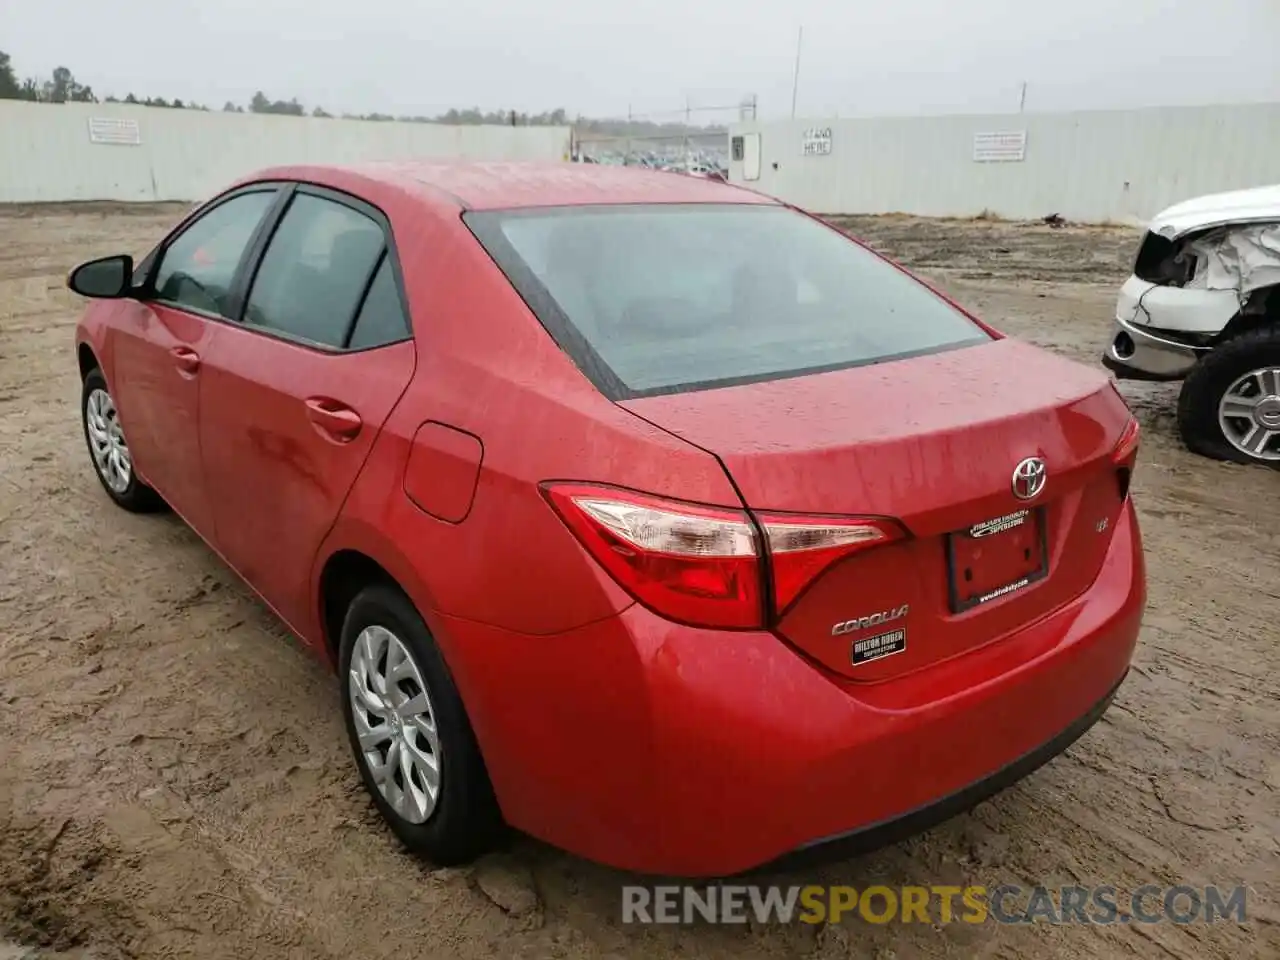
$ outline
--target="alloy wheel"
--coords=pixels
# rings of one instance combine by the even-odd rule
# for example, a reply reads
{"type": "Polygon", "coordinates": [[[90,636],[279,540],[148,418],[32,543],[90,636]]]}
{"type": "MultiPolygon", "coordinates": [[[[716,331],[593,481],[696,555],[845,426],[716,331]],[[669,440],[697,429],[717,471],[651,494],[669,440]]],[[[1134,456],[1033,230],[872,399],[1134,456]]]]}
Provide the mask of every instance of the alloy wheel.
{"type": "Polygon", "coordinates": [[[434,813],[440,796],[442,773],[442,751],[434,710],[421,671],[407,645],[389,629],[376,625],[366,627],[357,637],[351,657],[348,688],[360,756],[383,799],[406,823],[424,824],[434,813]]]}
{"type": "Polygon", "coordinates": [[[108,392],[103,389],[93,389],[86,400],[84,417],[95,467],[108,488],[117,494],[125,494],[132,478],[132,461],[114,403],[108,392]]]}
{"type": "Polygon", "coordinates": [[[1219,404],[1218,422],[1224,436],[1237,450],[1253,459],[1267,461],[1280,461],[1280,367],[1268,367],[1251,371],[1236,379],[1224,393],[1219,404]]]}

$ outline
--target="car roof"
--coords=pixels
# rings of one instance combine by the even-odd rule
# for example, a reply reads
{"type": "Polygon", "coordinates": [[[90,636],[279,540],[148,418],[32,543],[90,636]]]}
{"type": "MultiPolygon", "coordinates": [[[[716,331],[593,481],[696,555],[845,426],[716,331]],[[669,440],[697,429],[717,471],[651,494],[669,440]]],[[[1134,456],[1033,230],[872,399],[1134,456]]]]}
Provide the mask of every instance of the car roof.
{"type": "Polygon", "coordinates": [[[436,202],[443,201],[471,210],[527,208],[531,207],[650,203],[711,203],[772,204],[778,201],[753,191],[692,176],[642,168],[565,162],[387,161],[348,166],[290,166],[262,171],[252,179],[292,179],[347,188],[370,181],[416,193],[428,193],[436,202]]]}

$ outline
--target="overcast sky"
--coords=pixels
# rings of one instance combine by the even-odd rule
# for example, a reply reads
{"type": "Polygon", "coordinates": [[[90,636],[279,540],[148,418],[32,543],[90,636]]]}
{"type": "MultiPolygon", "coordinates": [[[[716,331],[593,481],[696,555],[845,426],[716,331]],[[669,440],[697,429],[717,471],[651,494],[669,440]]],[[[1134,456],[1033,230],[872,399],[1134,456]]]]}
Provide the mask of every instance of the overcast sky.
{"type": "MultiPolygon", "coordinates": [[[[597,117],[682,110],[687,100],[696,107],[734,103],[754,92],[762,119],[790,114],[797,28],[805,27],[797,112],[811,116],[1016,111],[1022,81],[1028,82],[1028,111],[1267,100],[1280,100],[1280,0],[792,0],[791,4],[720,0],[167,0],[0,0],[0,48],[9,53],[20,76],[45,75],[61,64],[102,94],[176,97],[219,107],[228,99],[244,103],[257,91],[338,112],[438,113],[450,107],[514,108],[534,112],[559,107],[597,117]]],[[[727,114],[702,113],[702,121],[723,121],[727,114]]]]}

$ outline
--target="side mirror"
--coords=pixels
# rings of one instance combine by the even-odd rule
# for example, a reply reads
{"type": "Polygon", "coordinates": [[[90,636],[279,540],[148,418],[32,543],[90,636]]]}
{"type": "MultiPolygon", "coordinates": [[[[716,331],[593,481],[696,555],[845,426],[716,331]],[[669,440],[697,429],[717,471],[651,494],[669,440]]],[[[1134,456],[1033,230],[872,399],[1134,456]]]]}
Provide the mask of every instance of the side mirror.
{"type": "Polygon", "coordinates": [[[128,297],[132,291],[133,259],[128,255],[117,255],[89,261],[79,265],[68,276],[67,285],[70,290],[84,297],[103,299],[116,299],[128,297]]]}

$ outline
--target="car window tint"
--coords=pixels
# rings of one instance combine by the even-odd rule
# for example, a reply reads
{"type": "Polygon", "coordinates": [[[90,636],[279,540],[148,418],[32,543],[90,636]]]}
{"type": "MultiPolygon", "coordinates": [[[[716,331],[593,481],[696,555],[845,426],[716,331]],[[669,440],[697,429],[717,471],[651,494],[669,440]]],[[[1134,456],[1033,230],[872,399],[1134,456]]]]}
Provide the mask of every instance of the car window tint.
{"type": "Polygon", "coordinates": [[[352,349],[364,349],[404,340],[410,334],[396,284],[390,256],[385,256],[379,267],[361,309],[348,346],[352,349]]]}
{"type": "Polygon", "coordinates": [[[371,218],[343,204],[300,192],[294,197],[268,245],[247,301],[244,322],[332,347],[342,347],[355,312],[384,246],[383,228],[371,218]]]}
{"type": "Polygon", "coordinates": [[[162,301],[208,313],[227,315],[227,301],[237,266],[255,230],[277,195],[273,189],[237,195],[217,205],[194,222],[169,245],[161,257],[154,284],[157,298],[162,301]]]}
{"type": "Polygon", "coordinates": [[[758,204],[674,204],[653,206],[586,207],[468,213],[465,220],[552,333],[565,319],[595,355],[586,354],[572,337],[561,344],[590,377],[601,362],[630,395],[677,392],[728,383],[757,381],[910,356],[991,339],[981,328],[925,286],[835,230],[787,208],[758,204]],[[548,293],[563,320],[545,310],[548,293]]]}

